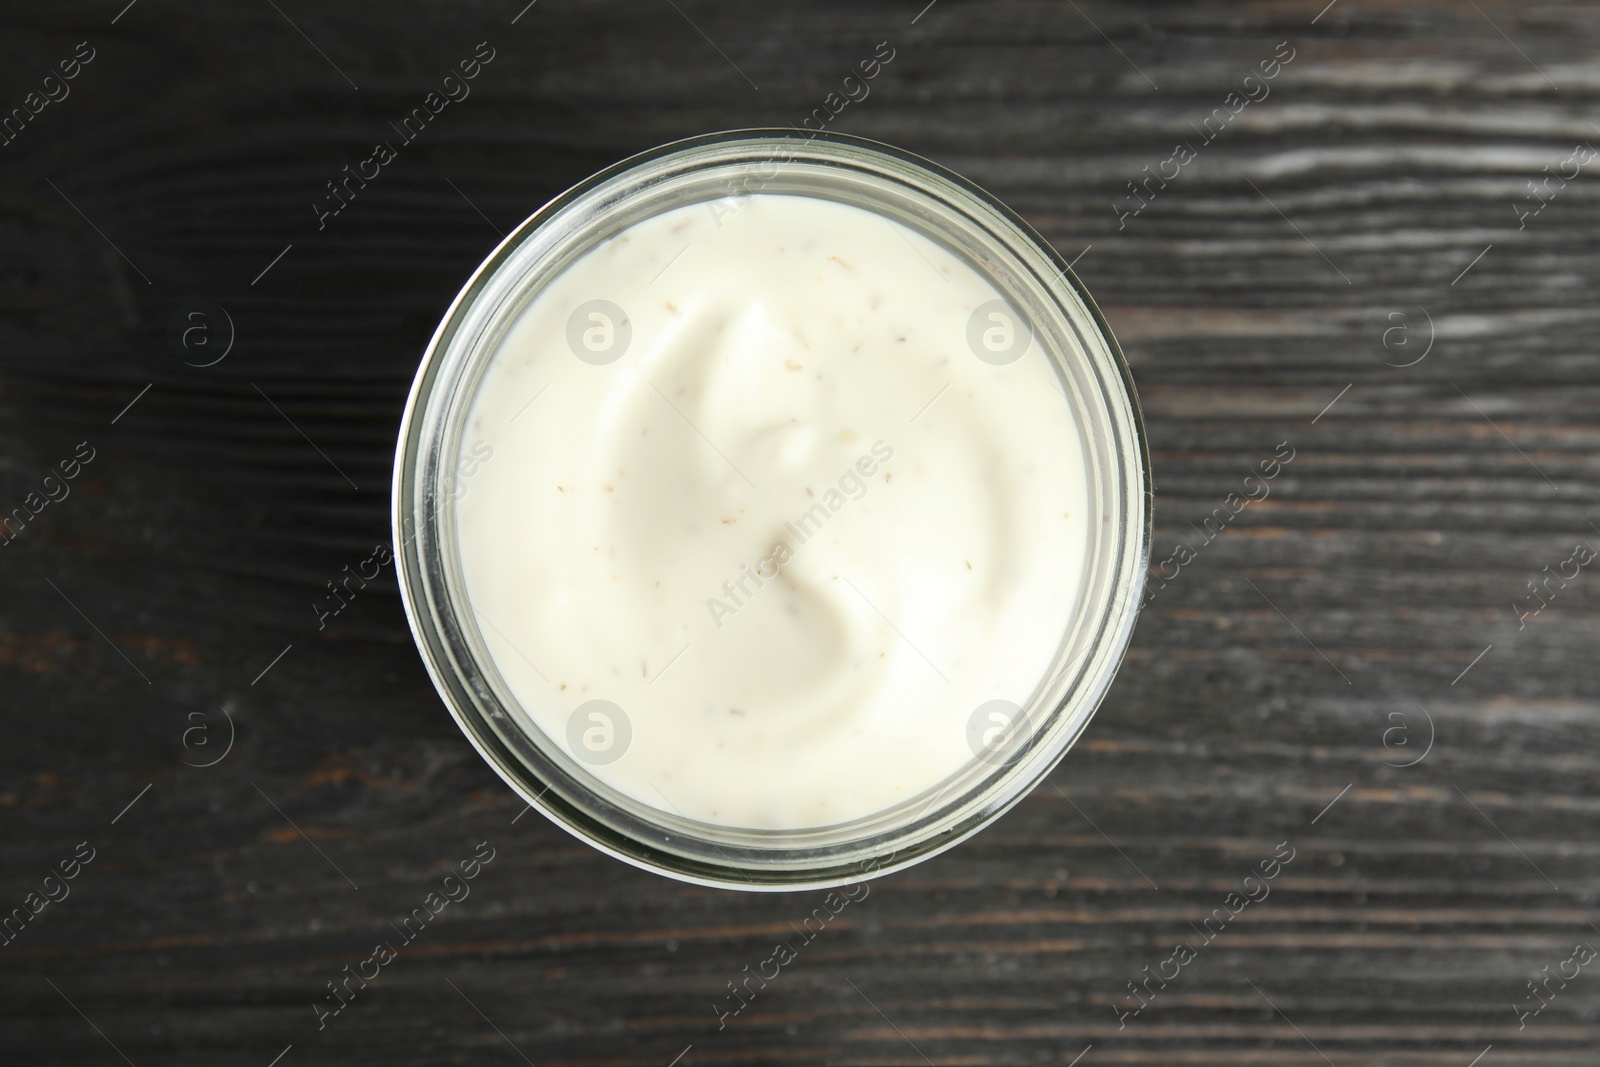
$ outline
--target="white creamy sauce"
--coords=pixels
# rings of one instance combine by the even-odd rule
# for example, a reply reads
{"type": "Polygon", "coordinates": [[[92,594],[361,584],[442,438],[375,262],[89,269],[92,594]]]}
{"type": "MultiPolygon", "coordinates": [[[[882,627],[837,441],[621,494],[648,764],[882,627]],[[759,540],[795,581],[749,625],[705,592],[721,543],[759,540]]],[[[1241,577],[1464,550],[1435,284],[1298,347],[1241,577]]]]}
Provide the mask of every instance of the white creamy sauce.
{"type": "Polygon", "coordinates": [[[830,825],[873,813],[934,788],[974,759],[973,710],[997,698],[1026,706],[1051,665],[1078,600],[1090,519],[1079,430],[1038,342],[1007,366],[980,360],[969,345],[969,319],[999,292],[977,272],[933,241],[857,207],[801,196],[755,194],[740,201],[678,208],[635,225],[583,255],[534,298],[509,331],[484,375],[462,439],[456,525],[466,592],[495,663],[530,722],[609,785],[649,806],[715,824],[782,829],[830,825]],[[620,323],[583,309],[595,300],[623,309],[620,323]],[[625,724],[589,704],[596,699],[622,708],[625,724]]]}

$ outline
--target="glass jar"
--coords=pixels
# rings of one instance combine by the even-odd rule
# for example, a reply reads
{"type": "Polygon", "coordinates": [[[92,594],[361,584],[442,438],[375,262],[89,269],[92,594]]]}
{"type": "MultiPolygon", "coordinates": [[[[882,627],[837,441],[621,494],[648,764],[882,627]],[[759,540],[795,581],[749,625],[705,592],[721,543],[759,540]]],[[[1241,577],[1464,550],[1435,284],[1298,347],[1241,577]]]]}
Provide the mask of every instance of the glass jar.
{"type": "Polygon", "coordinates": [[[1149,464],[1143,427],[1127,364],[1096,306],[1066,264],[1023,220],[978,187],[931,162],[887,146],[843,135],[753,130],[712,134],[664,146],[614,165],[553,199],[516,229],[480,266],[452,304],[428,346],[405,409],[394,468],[393,516],[398,579],[410,625],[431,677],[465,735],[513,790],[562,828],[619,859],[684,881],[736,889],[785,890],[841,885],[910,865],[948,849],[998,818],[1044,778],[1081,734],[1108,688],[1132,634],[1149,556],[1149,464]],[[638,801],[601,781],[561,738],[532,726],[499,671],[466,594],[455,524],[456,466],[474,393],[500,342],[536,294],[575,260],[630,225],[677,207],[756,194],[786,194],[833,200],[866,209],[936,242],[986,278],[1033,333],[1074,416],[1086,469],[1088,538],[1078,602],[1050,667],[1001,745],[916,797],[848,823],[797,829],[746,829],[703,822],[638,801]]]}

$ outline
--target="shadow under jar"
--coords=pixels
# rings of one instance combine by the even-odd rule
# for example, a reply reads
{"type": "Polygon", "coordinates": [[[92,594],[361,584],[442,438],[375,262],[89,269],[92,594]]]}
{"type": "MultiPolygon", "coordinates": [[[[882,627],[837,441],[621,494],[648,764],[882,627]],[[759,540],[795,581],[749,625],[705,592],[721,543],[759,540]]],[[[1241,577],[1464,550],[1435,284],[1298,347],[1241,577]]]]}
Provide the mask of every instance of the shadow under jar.
{"type": "Polygon", "coordinates": [[[630,158],[565,192],[526,221],[482,264],[443,318],[419,369],[400,430],[393,495],[396,555],[407,616],[434,683],[469,740],[517,793],[557,824],[617,858],[686,881],[737,889],[777,890],[845,884],[929,858],[990,824],[1044,778],[1084,729],[1118,668],[1136,617],[1149,543],[1148,459],[1134,390],[1121,353],[1083,286],[1036,232],[984,191],[926,160],[859,138],[756,130],[700,136],[630,158]]]}

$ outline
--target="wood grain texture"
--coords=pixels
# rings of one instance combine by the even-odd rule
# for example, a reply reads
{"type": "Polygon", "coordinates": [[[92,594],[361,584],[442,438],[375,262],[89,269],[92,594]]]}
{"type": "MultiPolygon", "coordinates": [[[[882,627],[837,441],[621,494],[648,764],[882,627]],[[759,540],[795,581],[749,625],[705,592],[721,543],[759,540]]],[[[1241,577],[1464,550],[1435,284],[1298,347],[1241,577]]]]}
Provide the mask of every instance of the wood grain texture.
{"type": "Polygon", "coordinates": [[[83,840],[97,857],[0,955],[0,1056],[6,1063],[254,1064],[412,1063],[708,1064],[1590,1065],[1600,1049],[1600,975],[1587,968],[1519,1030],[1527,982],[1600,937],[1600,728],[1595,575],[1585,572],[1521,629],[1511,605],[1581,539],[1600,545],[1599,185],[1587,169],[1519,231],[1528,182],[1600,136],[1600,7],[1578,3],[1249,0],[1241,3],[827,2],[736,4],[553,0],[501,2],[204,4],[95,2],[9,7],[0,39],[0,107],[14,107],[83,39],[97,56],[0,156],[0,509],[16,507],[83,440],[97,452],[72,489],[0,549],[0,910],[16,906],[83,840]],[[681,886],[613,862],[529,815],[461,738],[420,667],[390,578],[318,632],[312,601],[387,534],[387,489],[398,414],[422,347],[459,285],[504,232],[565,186],[632,152],[709,129],[799,123],[882,40],[897,56],[834,129],[889,141],[969,175],[1022,212],[1078,269],[1124,343],[1144,402],[1154,466],[1156,561],[1187,539],[1198,554],[1145,608],[1126,665],[1086,737],[1043,787],[992,828],[949,854],[872,886],[722,1030],[712,1003],[816,905],[819,894],[741,895],[681,886]],[[473,88],[319,232],[312,201],[483,40],[497,51],[473,88]],[[311,1006],[482,840],[498,851],[485,873],[323,1031],[311,1006]],[[1114,1005],[1283,841],[1295,861],[1123,1029],[1114,1005]],[[1119,229],[1129,183],[1167,158],[1281,41],[1295,52],[1278,77],[1119,229]],[[237,343],[216,367],[187,367],[168,323],[193,298],[226,307],[237,343]],[[1282,441],[1296,452],[1270,491],[1207,545],[1194,529],[1282,441]],[[1383,744],[1400,714],[1411,745],[1383,744]],[[202,721],[210,749],[182,740],[202,721]]]}

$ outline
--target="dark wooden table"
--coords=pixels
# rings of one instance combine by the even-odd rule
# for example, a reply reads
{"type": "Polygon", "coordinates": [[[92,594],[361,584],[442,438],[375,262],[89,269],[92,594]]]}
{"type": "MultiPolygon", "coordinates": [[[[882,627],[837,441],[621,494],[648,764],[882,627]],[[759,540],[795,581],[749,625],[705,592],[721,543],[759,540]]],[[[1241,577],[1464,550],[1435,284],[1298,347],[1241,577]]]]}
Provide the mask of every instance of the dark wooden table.
{"type": "Polygon", "coordinates": [[[378,3],[100,1],[7,6],[0,49],[0,108],[56,94],[0,145],[0,509],[24,508],[0,554],[0,909],[43,907],[0,948],[0,1060],[7,1064],[807,1064],[1578,1065],[1600,1059],[1600,971],[1577,945],[1600,945],[1596,570],[1575,548],[1600,545],[1600,311],[1600,161],[1577,145],[1600,144],[1600,8],[1575,2],[1280,0],[1233,3],[818,2],[739,5],[692,0],[378,3]],[[394,430],[422,346],[463,279],[505,231],[566,185],[634,151],[712,128],[800,123],[883,41],[895,58],[829,128],[897,143],[966,174],[1010,202],[1075,263],[1126,347],[1144,403],[1155,467],[1155,561],[1196,550],[1144,611],[1126,665],[1088,733],[1044,787],[974,841],[872,888],[721,1030],[714,1004],[816,905],[821,894],[747,895],[685,887],[608,860],[524,809],[462,739],[423,672],[388,572],[319,631],[314,603],[384,539],[394,430]],[[320,1031],[315,1004],[484,840],[496,857],[454,903],[320,1031]],[[483,41],[494,54],[470,88],[319,230],[316,203],[483,41]],[[1283,441],[1295,458],[1213,541],[1196,530],[1283,441]],[[1283,842],[1293,855],[1258,903],[1226,905],[1283,842]],[[1178,969],[1135,1016],[1128,983],[1178,969]]]}

